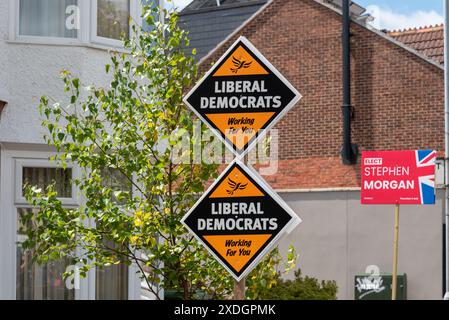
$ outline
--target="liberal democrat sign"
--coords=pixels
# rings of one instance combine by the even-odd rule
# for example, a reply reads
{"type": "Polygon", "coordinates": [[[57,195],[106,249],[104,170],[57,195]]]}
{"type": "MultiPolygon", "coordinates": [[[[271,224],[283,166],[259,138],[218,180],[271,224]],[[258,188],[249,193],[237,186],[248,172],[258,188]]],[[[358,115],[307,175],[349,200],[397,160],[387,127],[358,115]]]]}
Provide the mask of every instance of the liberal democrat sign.
{"type": "Polygon", "coordinates": [[[435,168],[436,152],[429,150],[413,151],[371,151],[363,152],[362,159],[362,173],[361,182],[362,186],[361,197],[362,204],[404,204],[408,205],[415,204],[435,204],[435,168]]]}
{"type": "Polygon", "coordinates": [[[238,280],[247,275],[251,270],[272,248],[283,233],[290,231],[302,221],[287,205],[257,174],[237,160],[227,168],[182,220],[182,222],[222,265],[238,280]]]}
{"type": "Polygon", "coordinates": [[[184,98],[185,104],[191,108],[200,119],[212,129],[217,130],[222,141],[237,155],[242,155],[256,143],[259,135],[261,135],[271,128],[284,114],[300,100],[301,95],[257,49],[244,37],[240,37],[218,61],[212,68],[184,98]]]}

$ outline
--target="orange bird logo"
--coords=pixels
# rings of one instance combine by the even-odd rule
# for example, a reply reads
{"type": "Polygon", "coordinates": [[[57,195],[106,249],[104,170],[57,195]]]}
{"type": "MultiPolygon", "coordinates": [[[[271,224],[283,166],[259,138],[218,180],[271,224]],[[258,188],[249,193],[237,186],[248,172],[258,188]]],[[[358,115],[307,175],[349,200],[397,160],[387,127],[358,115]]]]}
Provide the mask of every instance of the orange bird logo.
{"type": "Polygon", "coordinates": [[[240,69],[245,69],[250,67],[252,63],[252,61],[248,62],[244,60],[240,60],[236,58],[233,56],[232,60],[235,67],[236,68],[231,68],[231,71],[236,74],[237,74],[240,69]]]}
{"type": "Polygon", "coordinates": [[[249,184],[246,184],[238,183],[229,178],[228,179],[228,184],[231,189],[232,190],[226,190],[229,195],[233,195],[236,191],[240,190],[244,190],[247,186],[249,184]]]}

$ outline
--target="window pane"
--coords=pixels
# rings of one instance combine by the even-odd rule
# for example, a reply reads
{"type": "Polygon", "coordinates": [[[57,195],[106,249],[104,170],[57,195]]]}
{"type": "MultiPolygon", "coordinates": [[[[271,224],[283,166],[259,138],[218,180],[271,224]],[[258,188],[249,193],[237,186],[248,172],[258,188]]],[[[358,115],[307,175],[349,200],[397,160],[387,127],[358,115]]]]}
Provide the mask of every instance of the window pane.
{"type": "MultiPolygon", "coordinates": [[[[128,300],[128,266],[125,264],[119,264],[117,265],[113,265],[106,267],[96,267],[96,300],[128,300]]],[[[105,241],[105,244],[109,247],[113,248],[117,248],[117,245],[110,241],[105,241]]]]}
{"type": "MultiPolygon", "coordinates": [[[[132,195],[132,184],[126,176],[122,174],[120,170],[116,169],[106,168],[102,170],[103,185],[108,188],[109,188],[114,192],[120,192],[118,191],[127,192],[132,195]]],[[[113,201],[119,204],[125,204],[126,200],[118,201],[113,194],[112,199],[113,201]]]]}
{"type": "Polygon", "coordinates": [[[123,36],[128,39],[129,35],[129,27],[130,5],[129,0],[97,0],[98,5],[97,8],[97,35],[101,37],[114,39],[121,40],[123,36]]]}
{"type": "MultiPolygon", "coordinates": [[[[16,270],[16,298],[19,300],[74,300],[74,290],[70,290],[65,286],[65,282],[62,276],[69,264],[67,260],[50,262],[44,265],[40,265],[32,263],[32,251],[22,249],[20,243],[25,240],[25,236],[21,232],[20,219],[19,217],[18,239],[16,259],[17,263],[16,270]]],[[[18,208],[18,217],[30,213],[31,209],[18,208]]]]}
{"type": "MultiPolygon", "coordinates": [[[[96,267],[96,300],[124,300],[128,299],[128,266],[125,264],[120,264],[116,265],[112,265],[107,267],[96,267]]],[[[120,191],[132,193],[132,185],[128,179],[117,169],[107,168],[103,168],[102,173],[103,185],[108,188],[114,191],[120,191]]],[[[104,240],[105,245],[110,248],[114,249],[119,246],[112,241],[104,240]]],[[[113,195],[111,200],[119,204],[124,204],[127,200],[117,201],[113,195]]]]}
{"type": "Polygon", "coordinates": [[[79,13],[77,9],[68,6],[76,6],[78,1],[76,0],[20,0],[19,35],[54,37],[71,38],[76,38],[77,36],[76,23],[74,23],[77,14],[79,13]]]}
{"type": "MultiPolygon", "coordinates": [[[[36,187],[44,189],[55,182],[55,190],[60,198],[72,198],[72,186],[71,182],[72,176],[72,169],[52,168],[26,167],[22,167],[22,188],[24,188],[26,184],[36,187]]],[[[22,193],[23,196],[23,190],[22,193]]]]}
{"type": "Polygon", "coordinates": [[[106,267],[96,267],[96,300],[128,300],[128,266],[124,264],[115,265],[106,267]]]}

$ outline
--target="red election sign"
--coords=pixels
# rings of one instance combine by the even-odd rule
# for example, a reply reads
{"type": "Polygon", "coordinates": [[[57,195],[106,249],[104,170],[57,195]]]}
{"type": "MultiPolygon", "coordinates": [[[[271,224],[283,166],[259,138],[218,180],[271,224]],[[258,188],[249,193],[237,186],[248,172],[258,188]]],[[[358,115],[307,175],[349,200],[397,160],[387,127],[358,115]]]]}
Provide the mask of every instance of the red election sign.
{"type": "Polygon", "coordinates": [[[418,204],[435,204],[435,169],[436,151],[427,150],[413,151],[371,151],[363,152],[362,157],[362,170],[361,181],[362,185],[361,196],[361,204],[403,204],[407,205],[418,204]]]}

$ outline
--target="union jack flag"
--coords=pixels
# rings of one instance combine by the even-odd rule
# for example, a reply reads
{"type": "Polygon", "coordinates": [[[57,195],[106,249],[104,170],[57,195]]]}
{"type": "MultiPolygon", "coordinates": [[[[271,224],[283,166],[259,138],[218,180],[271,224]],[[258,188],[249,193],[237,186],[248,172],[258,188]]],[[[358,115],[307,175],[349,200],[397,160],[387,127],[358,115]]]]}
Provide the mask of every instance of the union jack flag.
{"type": "Polygon", "coordinates": [[[416,162],[417,172],[419,181],[421,204],[435,204],[435,162],[437,155],[436,151],[428,150],[419,150],[415,151],[416,155],[416,162]]]}

